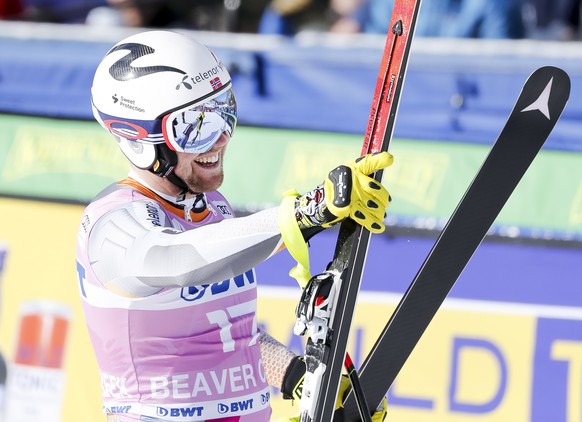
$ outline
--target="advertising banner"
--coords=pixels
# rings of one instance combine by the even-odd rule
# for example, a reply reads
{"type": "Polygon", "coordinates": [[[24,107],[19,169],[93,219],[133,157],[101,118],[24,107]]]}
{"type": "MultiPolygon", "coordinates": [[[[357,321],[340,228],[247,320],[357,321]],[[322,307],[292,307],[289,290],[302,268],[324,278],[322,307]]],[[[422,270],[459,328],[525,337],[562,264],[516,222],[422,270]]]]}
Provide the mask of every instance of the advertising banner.
{"type": "MultiPolygon", "coordinates": [[[[521,421],[567,422],[580,419],[578,374],[582,360],[582,299],[579,249],[541,247],[485,242],[478,250],[396,381],[388,397],[391,417],[396,420],[459,422],[486,420],[490,422],[521,421]]],[[[0,198],[0,233],[10,247],[9,264],[5,266],[0,325],[0,347],[9,362],[24,370],[15,372],[23,385],[50,386],[38,393],[53,395],[54,406],[46,415],[60,413],[61,422],[76,422],[81,414],[84,422],[103,422],[101,394],[102,384],[81,308],[75,263],[75,240],[83,206],[0,198]],[[51,330],[39,329],[41,320],[54,322],[51,330]]],[[[428,238],[380,236],[373,236],[348,349],[357,366],[361,363],[435,240],[428,238]]],[[[257,267],[258,301],[258,322],[276,338],[298,353],[302,353],[304,339],[292,334],[295,307],[299,298],[299,289],[287,273],[294,263],[285,251],[257,267]]],[[[332,229],[312,238],[312,267],[314,271],[324,267],[332,254],[336,234],[332,229]]],[[[273,390],[274,417],[297,414],[298,404],[282,400],[278,391],[273,390]]],[[[15,408],[20,412],[43,403],[39,400],[15,408]]]]}
{"type": "MultiPolygon", "coordinates": [[[[72,121],[5,115],[0,115],[0,194],[81,202],[87,202],[109,184],[127,176],[128,162],[107,133],[95,122],[72,121]]],[[[238,210],[253,211],[279,203],[283,192],[293,188],[303,191],[312,188],[323,180],[326,171],[339,163],[350,161],[359,156],[361,137],[353,135],[243,127],[239,127],[229,145],[225,160],[225,183],[221,190],[238,210]]],[[[388,214],[389,224],[420,229],[438,229],[442,227],[465,191],[488,151],[489,147],[482,145],[401,139],[396,139],[391,150],[395,157],[395,163],[385,174],[384,181],[394,199],[388,214]]],[[[493,232],[506,237],[527,237],[564,240],[582,240],[582,154],[552,150],[541,152],[497,219],[493,232]]]]}
{"type": "MultiPolygon", "coordinates": [[[[578,309],[547,308],[535,306],[451,299],[447,301],[431,324],[388,394],[389,417],[396,421],[442,422],[483,421],[495,422],[516,421],[540,422],[545,421],[566,422],[579,420],[582,416],[579,399],[580,385],[579,372],[582,359],[582,311],[578,309]]],[[[361,291],[348,351],[359,365],[397,304],[398,295],[361,291]]],[[[302,340],[292,334],[293,319],[288,316],[296,304],[291,290],[270,287],[262,289],[263,300],[260,304],[262,315],[281,315],[276,321],[270,318],[263,321],[272,334],[300,353],[302,340]]],[[[280,394],[273,394],[273,405],[279,414],[293,415],[299,410],[281,398],[280,394]]]]}
{"type": "Polygon", "coordinates": [[[42,420],[48,422],[61,422],[61,418],[66,379],[63,365],[66,341],[71,314],[70,308],[62,303],[44,300],[31,300],[22,303],[19,314],[20,321],[17,336],[16,350],[14,361],[9,365],[6,398],[6,421],[15,422],[27,422],[33,420],[42,420]]]}

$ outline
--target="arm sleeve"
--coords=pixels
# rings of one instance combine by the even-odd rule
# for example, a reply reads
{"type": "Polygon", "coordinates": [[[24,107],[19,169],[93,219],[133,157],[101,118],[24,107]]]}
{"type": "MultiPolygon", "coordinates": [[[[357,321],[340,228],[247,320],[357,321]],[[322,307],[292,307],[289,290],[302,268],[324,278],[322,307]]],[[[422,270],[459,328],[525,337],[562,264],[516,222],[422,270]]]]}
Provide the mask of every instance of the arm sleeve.
{"type": "Polygon", "coordinates": [[[267,381],[270,385],[280,389],[282,389],[285,374],[291,362],[296,355],[285,346],[264,331],[261,331],[259,335],[259,341],[261,356],[265,370],[267,381]]]}
{"type": "MultiPolygon", "coordinates": [[[[239,275],[252,268],[281,249],[283,245],[277,219],[277,208],[272,208],[244,217],[229,219],[184,231],[173,229],[167,218],[157,218],[152,225],[152,208],[160,207],[154,201],[136,201],[107,213],[98,220],[91,232],[88,244],[88,254],[92,269],[103,285],[115,291],[133,296],[149,295],[164,287],[179,287],[217,282],[239,275]]],[[[160,210],[159,215],[166,215],[160,210]]]]}

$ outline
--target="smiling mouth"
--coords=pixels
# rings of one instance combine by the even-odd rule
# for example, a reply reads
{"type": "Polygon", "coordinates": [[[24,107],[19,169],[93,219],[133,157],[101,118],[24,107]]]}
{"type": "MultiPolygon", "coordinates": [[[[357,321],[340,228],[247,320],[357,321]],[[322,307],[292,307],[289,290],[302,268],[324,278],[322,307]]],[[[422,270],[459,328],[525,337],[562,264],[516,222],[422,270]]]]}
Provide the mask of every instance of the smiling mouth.
{"type": "Polygon", "coordinates": [[[220,157],[220,152],[215,152],[215,153],[208,155],[198,157],[194,160],[197,164],[202,166],[203,167],[212,167],[216,165],[219,161],[220,157]]]}

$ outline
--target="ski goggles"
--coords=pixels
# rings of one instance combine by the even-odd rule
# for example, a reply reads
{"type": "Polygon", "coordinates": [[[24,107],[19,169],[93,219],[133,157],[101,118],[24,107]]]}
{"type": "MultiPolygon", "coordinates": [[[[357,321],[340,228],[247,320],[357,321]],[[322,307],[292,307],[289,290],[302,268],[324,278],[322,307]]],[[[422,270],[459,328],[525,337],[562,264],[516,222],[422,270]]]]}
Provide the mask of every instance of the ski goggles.
{"type": "Polygon", "coordinates": [[[234,92],[230,88],[220,94],[201,103],[190,105],[174,111],[163,117],[162,122],[162,131],[167,144],[176,151],[190,153],[203,153],[209,151],[225,131],[232,137],[237,121],[236,103],[234,92]]]}

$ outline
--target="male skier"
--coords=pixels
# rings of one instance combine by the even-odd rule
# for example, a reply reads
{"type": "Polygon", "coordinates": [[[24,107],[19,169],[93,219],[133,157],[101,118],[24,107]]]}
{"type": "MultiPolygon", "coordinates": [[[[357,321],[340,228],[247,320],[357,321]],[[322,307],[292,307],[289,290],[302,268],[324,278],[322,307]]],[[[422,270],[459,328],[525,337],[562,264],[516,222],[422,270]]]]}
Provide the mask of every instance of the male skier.
{"type": "Polygon", "coordinates": [[[223,160],[237,121],[235,98],[227,70],[211,50],[184,35],[167,31],[147,31],[125,38],[108,51],[97,68],[92,87],[92,103],[95,119],[112,134],[130,163],[129,177],[103,190],[86,209],[80,224],[77,245],[77,263],[83,309],[102,378],[103,407],[109,422],[150,421],[268,421],[270,417],[270,385],[279,388],[288,399],[293,397],[306,369],[303,360],[259,328],[256,320],[257,282],[253,267],[285,247],[291,250],[304,247],[309,237],[349,216],[376,234],[384,230],[383,220],[390,194],[368,175],[393,163],[390,153],[369,155],[330,171],[323,183],[308,193],[285,198],[282,205],[237,219],[227,200],[217,191],[223,180],[223,160]]]}

